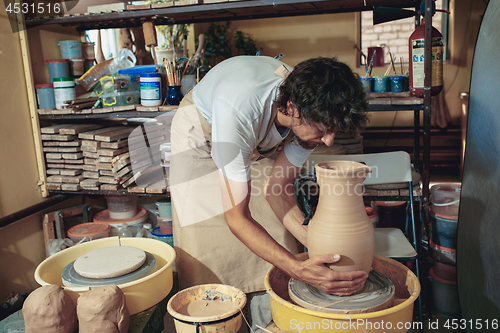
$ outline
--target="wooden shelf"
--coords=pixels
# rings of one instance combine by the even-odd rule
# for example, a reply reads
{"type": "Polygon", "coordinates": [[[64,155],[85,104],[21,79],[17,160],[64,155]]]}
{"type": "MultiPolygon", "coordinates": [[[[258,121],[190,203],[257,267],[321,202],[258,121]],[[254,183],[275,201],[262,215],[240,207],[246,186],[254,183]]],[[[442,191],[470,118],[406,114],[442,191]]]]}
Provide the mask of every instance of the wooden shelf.
{"type": "Polygon", "coordinates": [[[107,13],[52,17],[26,17],[26,27],[57,24],[68,26],[77,26],[77,30],[84,30],[141,26],[144,21],[151,20],[158,25],[164,24],[195,23],[279,17],[362,11],[372,10],[374,6],[386,6],[402,8],[414,8],[416,1],[408,0],[397,1],[391,0],[336,0],[332,1],[326,0],[258,0],[213,2],[208,3],[195,5],[187,5],[192,1],[179,1],[169,7],[134,10],[127,10],[107,13]]]}
{"type": "Polygon", "coordinates": [[[107,195],[134,195],[138,196],[157,197],[155,196],[164,197],[170,197],[170,193],[168,192],[160,194],[154,193],[138,193],[130,192],[126,189],[122,189],[117,191],[91,190],[70,191],[54,190],[49,190],[49,193],[54,194],[66,194],[89,195],[100,195],[98,196],[107,195]]]}

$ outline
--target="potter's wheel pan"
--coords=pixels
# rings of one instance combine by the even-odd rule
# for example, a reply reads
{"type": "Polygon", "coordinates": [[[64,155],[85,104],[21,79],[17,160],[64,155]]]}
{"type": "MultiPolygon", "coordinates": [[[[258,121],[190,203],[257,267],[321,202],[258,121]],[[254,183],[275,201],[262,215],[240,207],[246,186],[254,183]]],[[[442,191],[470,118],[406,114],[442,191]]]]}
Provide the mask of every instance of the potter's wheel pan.
{"type": "Polygon", "coordinates": [[[289,295],[293,301],[304,308],[327,313],[340,313],[351,314],[366,313],[385,309],[391,306],[394,299],[395,287],[391,280],[382,274],[376,271],[371,271],[365,284],[362,290],[350,296],[338,296],[326,294],[318,289],[303,282],[294,279],[290,279],[289,284],[289,295]]]}
{"type": "Polygon", "coordinates": [[[47,258],[39,264],[35,271],[35,279],[41,286],[53,284],[62,286],[66,292],[73,300],[76,304],[78,297],[92,288],[88,287],[72,287],[64,286],[62,282],[62,271],[69,264],[83,255],[91,251],[102,248],[119,246],[121,241],[121,246],[128,246],[140,248],[144,251],[152,254],[156,260],[156,267],[148,274],[133,281],[117,284],[125,295],[127,306],[131,315],[141,312],[157,304],[165,298],[171,290],[173,283],[173,279],[172,264],[174,263],[176,255],[174,249],[166,243],[153,239],[147,238],[127,237],[123,238],[113,237],[108,237],[87,242],[65,249],[47,258]]]}
{"type": "Polygon", "coordinates": [[[139,268],[127,274],[115,277],[98,279],[85,277],[77,273],[74,267],[74,261],[69,264],[63,269],[62,273],[63,285],[70,287],[88,287],[86,286],[95,287],[109,285],[119,285],[139,279],[149,273],[156,265],[156,258],[150,253],[146,251],[146,260],[139,268]]]}

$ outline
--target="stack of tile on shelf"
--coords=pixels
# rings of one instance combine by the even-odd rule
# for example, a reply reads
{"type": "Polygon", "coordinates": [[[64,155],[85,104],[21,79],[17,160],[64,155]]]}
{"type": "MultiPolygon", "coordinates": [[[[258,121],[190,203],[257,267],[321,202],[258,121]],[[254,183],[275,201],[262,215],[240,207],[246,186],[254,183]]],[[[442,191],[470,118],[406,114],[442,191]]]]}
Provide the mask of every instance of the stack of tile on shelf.
{"type": "Polygon", "coordinates": [[[125,126],[113,126],[81,133],[78,138],[82,140],[81,148],[84,159],[83,170],[83,179],[81,183],[82,188],[86,190],[103,190],[114,191],[119,189],[133,175],[130,163],[128,149],[128,137],[135,127],[125,126]]]}
{"type": "Polygon", "coordinates": [[[86,190],[95,191],[99,190],[112,191],[127,188],[130,193],[166,193],[166,186],[160,161],[160,145],[168,140],[166,126],[160,122],[147,122],[142,124],[133,126],[118,125],[105,127],[98,125],[58,125],[42,128],[42,137],[47,165],[47,189],[52,190],[64,190],[73,191],[86,190]]]}
{"type": "Polygon", "coordinates": [[[51,190],[80,191],[80,183],[83,179],[83,171],[84,159],[81,147],[81,142],[76,135],[82,132],[95,129],[100,127],[100,125],[90,124],[62,124],[41,128],[41,138],[45,155],[47,178],[47,189],[51,190]]]}

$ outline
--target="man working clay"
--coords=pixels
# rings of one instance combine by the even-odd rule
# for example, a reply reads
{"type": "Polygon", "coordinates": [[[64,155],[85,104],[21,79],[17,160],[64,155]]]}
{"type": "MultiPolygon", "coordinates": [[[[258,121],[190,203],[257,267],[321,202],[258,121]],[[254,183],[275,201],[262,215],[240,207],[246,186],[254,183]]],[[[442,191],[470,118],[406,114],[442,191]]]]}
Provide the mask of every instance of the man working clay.
{"type": "MultiPolygon", "coordinates": [[[[330,58],[318,58],[307,60],[292,68],[273,58],[260,56],[242,56],[228,59],[214,67],[183,99],[171,125],[172,160],[169,186],[172,198],[174,243],[177,254],[176,264],[181,288],[208,283],[221,283],[237,287],[248,293],[263,291],[265,274],[272,264],[294,278],[305,282],[327,293],[339,295],[349,295],[362,288],[367,276],[364,271],[338,272],[325,267],[340,260],[337,254],[317,256],[305,261],[296,259],[297,240],[307,248],[307,227],[302,225],[304,218],[295,202],[292,186],[309,154],[318,145],[333,146],[335,133],[356,133],[365,126],[367,105],[361,84],[348,66],[330,58]]],[[[264,304],[270,302],[264,293],[251,294],[250,308],[254,329],[256,324],[265,326],[271,319],[270,311],[262,310],[264,304]]]]}

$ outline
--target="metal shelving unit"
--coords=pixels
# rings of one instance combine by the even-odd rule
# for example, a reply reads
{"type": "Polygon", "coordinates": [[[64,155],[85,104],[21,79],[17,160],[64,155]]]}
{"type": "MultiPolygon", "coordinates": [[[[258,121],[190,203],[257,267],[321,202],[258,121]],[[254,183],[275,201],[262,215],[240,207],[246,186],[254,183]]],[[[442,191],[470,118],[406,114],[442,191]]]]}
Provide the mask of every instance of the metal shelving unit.
{"type": "MultiPolygon", "coordinates": [[[[60,25],[66,27],[72,27],[79,31],[97,29],[141,26],[144,21],[150,20],[158,24],[194,23],[279,17],[310,15],[372,10],[374,6],[385,6],[403,8],[417,8],[420,1],[410,0],[294,0],[253,0],[251,1],[227,1],[214,3],[186,5],[182,0],[169,7],[132,10],[140,7],[130,7],[123,11],[99,14],[71,15],[56,17],[27,17],[25,23],[27,27],[46,25],[60,25]]],[[[422,175],[422,202],[428,205],[429,186],[430,136],[430,89],[426,89],[424,98],[409,104],[370,104],[370,111],[376,112],[389,111],[414,111],[414,136],[415,140],[414,149],[414,163],[422,175]],[[424,111],[423,136],[423,160],[420,164],[420,111],[424,111]]],[[[158,112],[117,112],[106,114],[74,115],[59,116],[55,115],[40,115],[39,120],[48,120],[65,119],[72,120],[95,119],[114,119],[134,117],[154,117],[162,114],[158,112]]],[[[431,29],[427,28],[425,38],[425,72],[431,74],[431,29]]],[[[429,14],[425,19],[426,27],[430,27],[433,19],[429,14]]],[[[430,75],[425,75],[425,87],[431,87],[430,75]]],[[[432,0],[425,0],[426,8],[431,8],[432,0]]]]}

